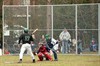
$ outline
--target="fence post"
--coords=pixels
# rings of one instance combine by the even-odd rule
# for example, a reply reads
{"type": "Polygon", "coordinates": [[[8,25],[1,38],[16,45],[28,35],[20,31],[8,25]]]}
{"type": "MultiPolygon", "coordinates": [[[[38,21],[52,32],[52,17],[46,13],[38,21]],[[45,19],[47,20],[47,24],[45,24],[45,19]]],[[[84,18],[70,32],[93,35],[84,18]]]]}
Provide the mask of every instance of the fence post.
{"type": "MultiPolygon", "coordinates": [[[[76,3],[75,8],[75,31],[76,39],[75,37],[77,43],[77,6],[78,6],[76,3]]],[[[77,50],[77,44],[76,45],[76,55],[78,51],[77,50]]]]}
{"type": "Polygon", "coordinates": [[[100,56],[100,4],[98,4],[98,37],[99,35],[98,40],[98,53],[100,56]]]}

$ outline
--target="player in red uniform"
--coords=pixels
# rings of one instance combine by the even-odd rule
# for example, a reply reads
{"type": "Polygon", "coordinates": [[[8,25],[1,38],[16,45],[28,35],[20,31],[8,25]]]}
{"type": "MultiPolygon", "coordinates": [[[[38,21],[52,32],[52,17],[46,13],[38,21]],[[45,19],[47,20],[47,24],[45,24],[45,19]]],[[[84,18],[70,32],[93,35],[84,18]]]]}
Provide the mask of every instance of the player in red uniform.
{"type": "Polygon", "coordinates": [[[53,60],[51,56],[49,55],[48,50],[44,44],[40,42],[39,45],[39,49],[37,53],[38,53],[37,56],[38,54],[39,61],[43,61],[43,57],[45,57],[52,61],[53,60]]]}

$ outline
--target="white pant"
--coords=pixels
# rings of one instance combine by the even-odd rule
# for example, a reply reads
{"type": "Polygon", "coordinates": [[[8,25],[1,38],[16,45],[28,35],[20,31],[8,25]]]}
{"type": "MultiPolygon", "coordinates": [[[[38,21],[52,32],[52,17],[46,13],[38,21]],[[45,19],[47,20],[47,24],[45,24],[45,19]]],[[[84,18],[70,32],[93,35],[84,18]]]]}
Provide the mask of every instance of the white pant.
{"type": "Polygon", "coordinates": [[[0,47],[0,56],[2,56],[2,49],[0,47]]]}
{"type": "Polygon", "coordinates": [[[21,47],[20,54],[19,55],[19,59],[22,59],[23,57],[23,53],[24,55],[25,50],[27,50],[27,52],[31,55],[32,59],[36,59],[35,58],[32,52],[31,45],[27,43],[25,45],[24,43],[21,47]]]}
{"type": "Polygon", "coordinates": [[[58,50],[58,44],[57,44],[53,46],[54,50],[58,50]]]}

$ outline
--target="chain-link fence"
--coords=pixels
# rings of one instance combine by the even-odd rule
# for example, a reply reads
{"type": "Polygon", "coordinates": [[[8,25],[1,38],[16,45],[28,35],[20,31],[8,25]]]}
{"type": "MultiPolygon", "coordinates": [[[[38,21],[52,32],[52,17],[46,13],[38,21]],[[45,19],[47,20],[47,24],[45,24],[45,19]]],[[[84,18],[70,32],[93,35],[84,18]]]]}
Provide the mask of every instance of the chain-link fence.
{"type": "MultiPolygon", "coordinates": [[[[71,5],[4,5],[3,8],[3,30],[4,36],[3,34],[4,40],[4,50],[8,50],[11,53],[19,53],[20,48],[16,48],[18,47],[16,46],[19,35],[23,33],[23,28],[29,28],[30,32],[30,34],[36,29],[38,28],[39,30],[35,33],[34,34],[36,37],[35,44],[38,44],[39,40],[40,40],[41,36],[47,34],[47,33],[51,35],[51,37],[55,37],[54,38],[59,40],[59,35],[62,31],[64,28],[68,28],[67,29],[71,35],[71,40],[77,40],[77,41],[81,40],[81,45],[77,45],[79,44],[77,42],[74,46],[71,41],[70,50],[69,54],[73,54],[77,53],[78,49],[77,50],[78,46],[80,46],[83,54],[98,54],[99,50],[98,47],[99,49],[99,29],[98,25],[99,23],[98,19],[99,13],[98,11],[100,6],[97,4],[75,4],[71,5]],[[95,41],[95,44],[92,44],[92,41],[95,41]]],[[[59,52],[61,49],[61,41],[59,44],[59,52]]]]}

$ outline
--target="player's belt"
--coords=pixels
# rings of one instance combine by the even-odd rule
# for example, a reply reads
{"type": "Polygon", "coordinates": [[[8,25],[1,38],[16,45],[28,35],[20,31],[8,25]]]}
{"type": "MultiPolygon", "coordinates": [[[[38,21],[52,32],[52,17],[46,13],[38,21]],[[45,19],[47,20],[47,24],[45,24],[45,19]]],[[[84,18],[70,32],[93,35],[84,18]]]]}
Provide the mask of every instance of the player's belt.
{"type": "Polygon", "coordinates": [[[26,44],[30,44],[28,43],[23,43],[26,44]]]}

